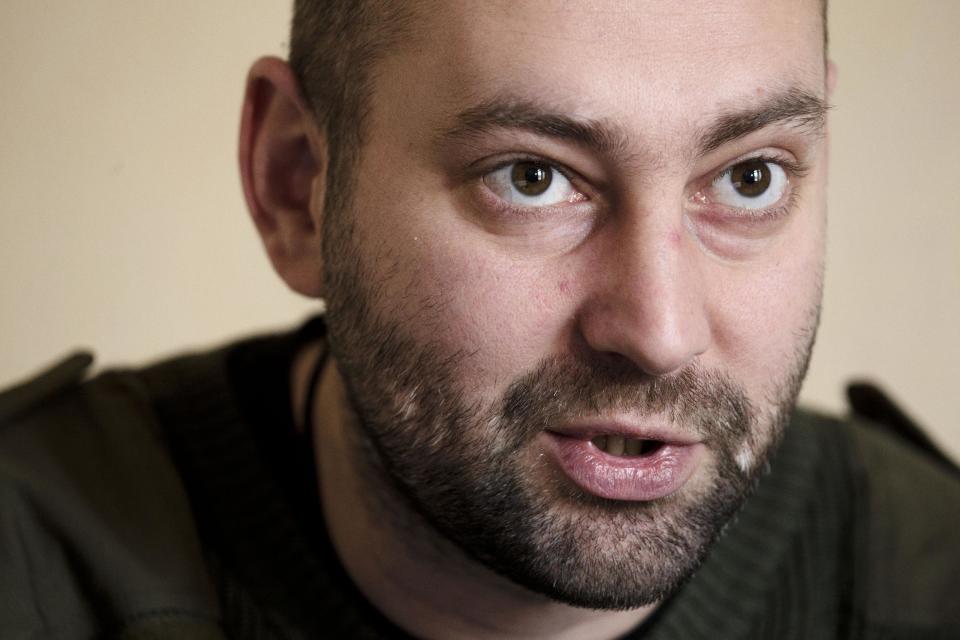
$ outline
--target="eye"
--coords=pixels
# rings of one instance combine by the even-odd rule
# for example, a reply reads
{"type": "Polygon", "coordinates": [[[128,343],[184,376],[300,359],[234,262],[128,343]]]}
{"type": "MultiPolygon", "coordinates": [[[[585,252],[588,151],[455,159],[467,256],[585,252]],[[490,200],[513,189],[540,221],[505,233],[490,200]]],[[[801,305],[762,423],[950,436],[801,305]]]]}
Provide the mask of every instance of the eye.
{"type": "Polygon", "coordinates": [[[484,184],[500,198],[512,204],[529,207],[547,207],[565,203],[574,203],[587,199],[571,183],[569,179],[555,167],[547,163],[536,161],[517,161],[490,172],[483,177],[484,184]]]}
{"type": "Polygon", "coordinates": [[[723,205],[739,209],[751,210],[764,209],[776,204],[783,198],[789,185],[787,173],[780,164],[766,160],[754,158],[739,163],[730,167],[721,173],[714,179],[710,189],[710,200],[723,205]]]}

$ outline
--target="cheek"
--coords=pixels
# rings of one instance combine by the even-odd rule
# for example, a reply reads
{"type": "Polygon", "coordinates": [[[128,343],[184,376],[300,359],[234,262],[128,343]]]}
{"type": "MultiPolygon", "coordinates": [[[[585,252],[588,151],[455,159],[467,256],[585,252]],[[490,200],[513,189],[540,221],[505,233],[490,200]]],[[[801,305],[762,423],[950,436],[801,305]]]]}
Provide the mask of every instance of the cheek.
{"type": "Polygon", "coordinates": [[[558,267],[548,267],[538,263],[526,263],[501,255],[482,244],[474,246],[465,241],[454,245],[443,245],[420,263],[419,277],[441,302],[438,321],[444,323],[440,331],[448,351],[456,349],[471,354],[460,363],[464,380],[497,395],[519,376],[535,368],[544,356],[559,352],[574,314],[567,306],[568,297],[560,293],[563,277],[558,267]]]}
{"type": "Polygon", "coordinates": [[[808,178],[799,206],[774,243],[754,259],[742,263],[724,266],[717,264],[708,271],[714,293],[710,299],[715,349],[720,355],[719,366],[726,366],[751,389],[769,391],[771,385],[781,382],[807,346],[815,329],[821,297],[826,236],[825,162],[818,162],[816,172],[808,178]]]}
{"type": "Polygon", "coordinates": [[[496,397],[519,376],[535,368],[545,355],[557,352],[574,313],[568,307],[570,285],[563,266],[555,261],[522,260],[485,238],[482,232],[450,215],[441,215],[427,203],[380,203],[367,200],[365,211],[390,212],[376,223],[358,218],[358,233],[364,246],[377,248],[365,257],[380,297],[375,302],[379,311],[396,319],[419,344],[432,345],[446,355],[455,358],[461,384],[488,400],[496,397]]]}
{"type": "Polygon", "coordinates": [[[712,303],[714,345],[718,360],[717,365],[727,369],[746,385],[756,399],[768,394],[772,385],[782,383],[786,375],[792,371],[810,340],[820,302],[822,264],[817,242],[805,252],[797,252],[760,268],[756,265],[751,269],[723,275],[724,286],[717,287],[712,303]]]}

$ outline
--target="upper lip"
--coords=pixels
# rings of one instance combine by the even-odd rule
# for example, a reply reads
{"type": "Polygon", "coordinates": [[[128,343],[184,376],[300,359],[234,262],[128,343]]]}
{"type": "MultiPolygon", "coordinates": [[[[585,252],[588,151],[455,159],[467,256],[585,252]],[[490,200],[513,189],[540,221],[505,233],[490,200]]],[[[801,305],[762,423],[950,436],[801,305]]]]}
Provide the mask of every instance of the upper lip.
{"type": "Polygon", "coordinates": [[[662,425],[639,424],[627,421],[605,420],[598,419],[558,425],[547,430],[552,433],[562,436],[585,440],[589,440],[598,436],[620,436],[625,438],[645,440],[654,440],[675,445],[692,445],[702,441],[696,434],[662,425]]]}

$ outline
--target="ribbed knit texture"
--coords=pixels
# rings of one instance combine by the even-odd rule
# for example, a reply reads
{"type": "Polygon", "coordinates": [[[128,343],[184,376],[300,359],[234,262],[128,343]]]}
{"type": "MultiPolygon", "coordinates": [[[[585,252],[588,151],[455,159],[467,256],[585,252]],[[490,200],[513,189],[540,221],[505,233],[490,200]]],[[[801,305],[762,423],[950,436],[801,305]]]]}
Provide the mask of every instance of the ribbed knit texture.
{"type": "Polygon", "coordinates": [[[798,412],[771,469],[734,523],[729,526],[693,579],[674,598],[647,637],[658,639],[794,639],[848,637],[843,622],[848,618],[853,576],[840,573],[852,554],[847,544],[851,506],[844,446],[839,427],[798,412]]]}
{"type": "MultiPolygon", "coordinates": [[[[289,412],[289,360],[305,336],[301,334],[262,339],[228,350],[172,361],[142,373],[169,436],[173,456],[187,486],[210,568],[218,585],[226,632],[232,638],[373,638],[402,636],[355,588],[337,559],[324,529],[307,442],[296,435],[289,412]]],[[[853,577],[839,568],[850,566],[851,497],[846,440],[836,423],[800,412],[795,418],[772,465],[748,503],[712,549],[702,568],[650,621],[628,637],[673,640],[798,639],[848,637],[853,577]]]]}

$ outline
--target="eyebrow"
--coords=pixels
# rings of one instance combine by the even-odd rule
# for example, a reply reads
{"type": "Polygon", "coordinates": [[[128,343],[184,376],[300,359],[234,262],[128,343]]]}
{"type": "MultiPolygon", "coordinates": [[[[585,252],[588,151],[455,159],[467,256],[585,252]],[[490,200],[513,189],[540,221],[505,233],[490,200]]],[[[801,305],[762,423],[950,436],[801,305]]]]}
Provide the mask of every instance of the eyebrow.
{"type": "Polygon", "coordinates": [[[521,130],[545,137],[574,143],[607,156],[622,157],[627,149],[628,135],[618,125],[608,122],[571,116],[559,109],[529,99],[506,97],[498,97],[470,107],[455,115],[456,125],[441,131],[437,137],[438,143],[474,139],[501,129],[521,130]]]}
{"type": "Polygon", "coordinates": [[[773,96],[757,107],[724,112],[720,113],[711,126],[701,133],[698,144],[700,155],[717,149],[728,143],[772,125],[784,125],[792,127],[817,137],[821,136],[824,130],[829,107],[823,98],[800,88],[794,87],[773,96]]]}
{"type": "MultiPolygon", "coordinates": [[[[456,124],[438,133],[438,145],[448,141],[474,139],[499,129],[519,130],[554,139],[571,142],[606,156],[621,160],[629,160],[630,136],[619,124],[613,122],[572,116],[560,110],[536,101],[521,98],[499,97],[472,106],[455,115],[456,124]]],[[[738,109],[724,110],[715,115],[712,123],[698,134],[695,145],[697,155],[703,155],[733,141],[770,126],[779,125],[795,127],[813,136],[820,136],[824,128],[828,106],[822,98],[805,90],[795,87],[769,97],[759,104],[738,109]]]]}

